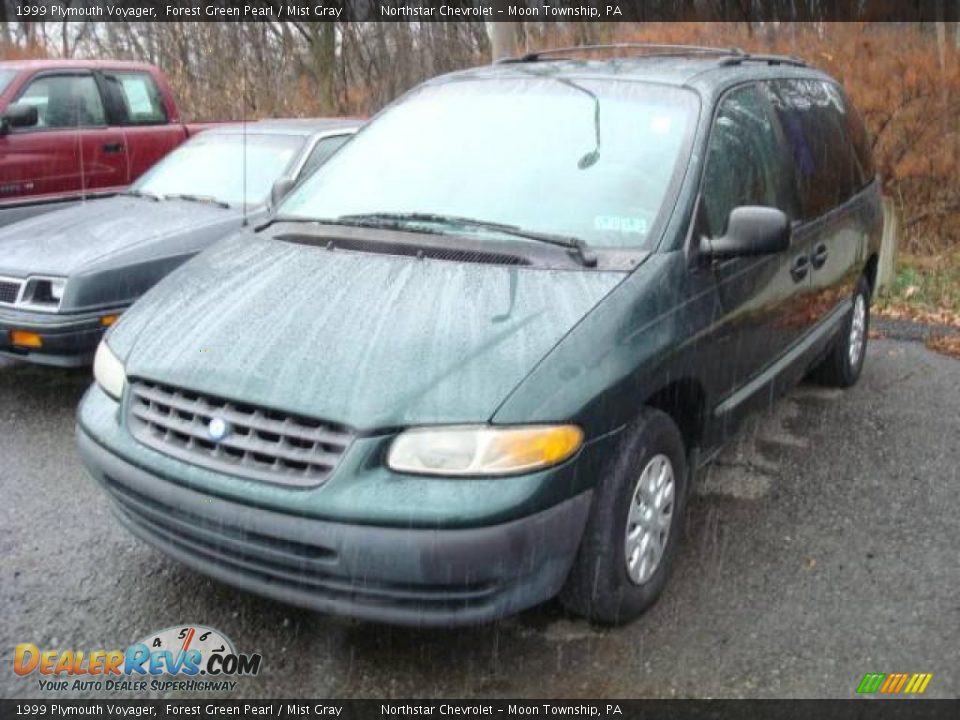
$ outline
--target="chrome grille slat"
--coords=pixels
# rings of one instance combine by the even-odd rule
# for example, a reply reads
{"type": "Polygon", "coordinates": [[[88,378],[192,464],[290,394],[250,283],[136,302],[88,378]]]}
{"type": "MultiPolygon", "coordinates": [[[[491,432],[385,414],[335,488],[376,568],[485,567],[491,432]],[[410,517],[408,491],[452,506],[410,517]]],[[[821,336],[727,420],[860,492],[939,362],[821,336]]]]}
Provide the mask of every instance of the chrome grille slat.
{"type": "Polygon", "coordinates": [[[311,441],[345,448],[352,438],[349,433],[334,431],[330,429],[314,429],[296,425],[287,420],[281,422],[265,417],[258,411],[251,413],[244,413],[236,409],[233,404],[227,402],[219,406],[212,405],[204,399],[191,400],[178,393],[171,396],[155,391],[148,386],[143,386],[138,391],[141,397],[186,412],[210,417],[214,412],[232,424],[243,426],[255,421],[259,430],[283,435],[294,436],[305,441],[311,441]]]}
{"type": "MultiPolygon", "coordinates": [[[[339,458],[339,454],[318,452],[291,447],[283,442],[272,442],[241,435],[231,435],[220,441],[218,445],[266,455],[271,454],[277,455],[278,459],[291,459],[297,461],[334,467],[339,458]]],[[[136,406],[131,410],[137,417],[157,427],[163,426],[167,428],[206,442],[211,442],[205,427],[195,422],[177,417],[165,416],[141,406],[136,406]]]]}
{"type": "Polygon", "coordinates": [[[197,465],[240,477],[300,487],[316,486],[323,483],[335,468],[352,439],[352,433],[319,420],[291,415],[265,408],[255,408],[230,401],[139,379],[131,379],[127,419],[132,435],[142,443],[168,455],[197,465]],[[212,439],[208,426],[213,416],[225,420],[231,428],[230,433],[218,440],[212,439]]]}

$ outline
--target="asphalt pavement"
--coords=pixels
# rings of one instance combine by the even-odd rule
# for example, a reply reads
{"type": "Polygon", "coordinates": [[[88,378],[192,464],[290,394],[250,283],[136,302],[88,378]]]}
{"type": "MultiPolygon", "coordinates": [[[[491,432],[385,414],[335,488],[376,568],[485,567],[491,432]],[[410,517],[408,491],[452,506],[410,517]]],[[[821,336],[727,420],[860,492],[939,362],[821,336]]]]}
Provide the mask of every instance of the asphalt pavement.
{"type": "Polygon", "coordinates": [[[153,631],[187,622],[222,630],[242,653],[260,652],[264,662],[260,676],[240,680],[234,692],[198,697],[625,697],[851,697],[865,672],[932,672],[926,696],[960,697],[960,362],[928,352],[920,343],[872,341],[861,383],[845,392],[804,384],[752,421],[712,467],[694,499],[677,570],[662,600],[639,621],[620,629],[599,629],[565,614],[554,602],[494,625],[450,631],[401,629],[320,615],[239,592],[186,569],[135,539],[112,518],[106,499],[82,470],[73,443],[74,408],[90,380],[88,372],[48,370],[0,359],[0,697],[39,697],[36,674],[21,678],[12,673],[13,646],[25,642],[58,649],[120,649],[153,631]]]}

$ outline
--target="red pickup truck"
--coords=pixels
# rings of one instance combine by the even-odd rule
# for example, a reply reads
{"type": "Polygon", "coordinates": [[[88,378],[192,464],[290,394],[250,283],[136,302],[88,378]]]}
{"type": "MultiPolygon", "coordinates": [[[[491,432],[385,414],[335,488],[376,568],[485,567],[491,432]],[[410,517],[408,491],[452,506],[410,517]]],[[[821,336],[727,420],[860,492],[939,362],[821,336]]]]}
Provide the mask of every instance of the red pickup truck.
{"type": "Polygon", "coordinates": [[[167,80],[157,67],[146,64],[114,61],[32,60],[0,62],[0,225],[83,198],[114,193],[121,190],[180,143],[205,126],[183,124],[167,80]]]}

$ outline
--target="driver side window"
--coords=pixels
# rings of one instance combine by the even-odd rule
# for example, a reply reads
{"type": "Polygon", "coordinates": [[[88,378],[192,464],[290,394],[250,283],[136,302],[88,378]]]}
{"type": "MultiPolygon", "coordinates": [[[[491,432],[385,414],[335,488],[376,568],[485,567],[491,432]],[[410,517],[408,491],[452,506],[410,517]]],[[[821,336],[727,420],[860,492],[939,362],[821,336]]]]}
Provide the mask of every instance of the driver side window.
{"type": "Polygon", "coordinates": [[[105,114],[97,85],[92,75],[46,75],[32,81],[17,99],[17,103],[34,105],[38,112],[38,121],[36,127],[49,129],[105,126],[106,122],[105,114]]]}
{"type": "Polygon", "coordinates": [[[710,137],[702,189],[702,213],[707,226],[704,231],[712,238],[725,234],[730,211],[739,206],[752,205],[779,208],[791,218],[797,217],[797,203],[787,160],[772,111],[763,93],[755,84],[731,91],[722,101],[710,137]]]}

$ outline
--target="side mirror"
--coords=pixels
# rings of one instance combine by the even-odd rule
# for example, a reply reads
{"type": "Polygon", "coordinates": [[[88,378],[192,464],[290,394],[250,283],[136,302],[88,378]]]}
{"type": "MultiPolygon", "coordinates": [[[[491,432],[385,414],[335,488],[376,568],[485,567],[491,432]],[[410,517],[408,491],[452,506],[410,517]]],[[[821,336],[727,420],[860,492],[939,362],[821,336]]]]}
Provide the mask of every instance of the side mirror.
{"type": "Polygon", "coordinates": [[[39,117],[37,107],[34,105],[23,103],[17,103],[9,106],[0,117],[0,125],[6,133],[11,127],[31,127],[37,125],[39,117]]]}
{"type": "Polygon", "coordinates": [[[276,208],[280,202],[290,191],[296,183],[296,178],[288,176],[283,176],[276,180],[272,187],[270,197],[271,207],[276,208]]]}
{"type": "Polygon", "coordinates": [[[758,206],[741,206],[733,209],[730,214],[726,234],[720,238],[704,239],[702,246],[704,253],[712,259],[723,259],[737,257],[773,254],[787,250],[790,246],[791,236],[791,226],[788,217],[780,209],[758,206]]]}

